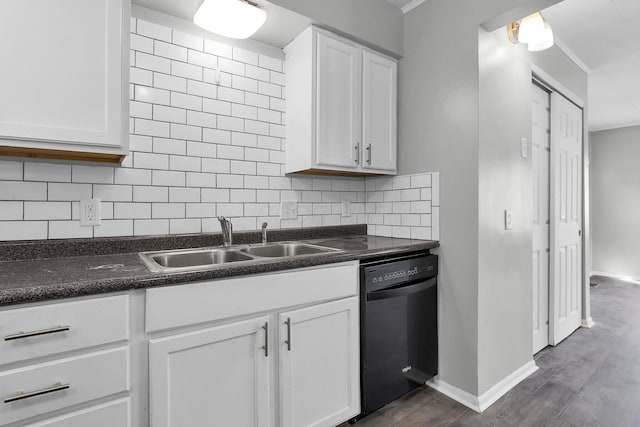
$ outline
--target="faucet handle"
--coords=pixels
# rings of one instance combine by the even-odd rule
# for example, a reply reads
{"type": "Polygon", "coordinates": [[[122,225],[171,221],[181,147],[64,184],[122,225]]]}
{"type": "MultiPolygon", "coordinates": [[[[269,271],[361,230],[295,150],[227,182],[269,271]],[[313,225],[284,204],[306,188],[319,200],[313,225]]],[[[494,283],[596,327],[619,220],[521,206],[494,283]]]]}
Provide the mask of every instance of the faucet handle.
{"type": "Polygon", "coordinates": [[[227,221],[225,217],[223,216],[218,216],[218,220],[221,222],[227,221]]]}
{"type": "Polygon", "coordinates": [[[262,225],[262,229],[266,229],[268,225],[268,224],[267,222],[263,222],[262,225]]]}

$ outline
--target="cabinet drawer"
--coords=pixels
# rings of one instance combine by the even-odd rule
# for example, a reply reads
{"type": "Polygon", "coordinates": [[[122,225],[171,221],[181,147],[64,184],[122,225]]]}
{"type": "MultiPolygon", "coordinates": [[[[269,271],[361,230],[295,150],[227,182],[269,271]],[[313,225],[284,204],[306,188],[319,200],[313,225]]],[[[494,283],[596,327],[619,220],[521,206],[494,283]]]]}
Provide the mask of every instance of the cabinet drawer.
{"type": "Polygon", "coordinates": [[[342,298],[358,294],[358,262],[326,265],[317,268],[258,275],[178,286],[172,286],[147,290],[146,321],[146,331],[149,332],[256,313],[297,305],[342,298]]]}
{"type": "Polygon", "coordinates": [[[129,300],[127,295],[34,306],[23,308],[0,311],[0,365],[82,348],[129,339],[129,300]]]}
{"type": "Polygon", "coordinates": [[[127,347],[92,353],[7,371],[0,372],[0,425],[6,425],[27,418],[128,390],[130,386],[129,371],[129,352],[127,347]],[[18,396],[18,392],[22,392],[23,396],[18,396]],[[10,401],[17,397],[22,399],[10,401]]]}
{"type": "Polygon", "coordinates": [[[67,414],[36,423],[30,424],[26,427],[128,427],[131,425],[130,420],[130,399],[126,398],[103,404],[67,414]]]}

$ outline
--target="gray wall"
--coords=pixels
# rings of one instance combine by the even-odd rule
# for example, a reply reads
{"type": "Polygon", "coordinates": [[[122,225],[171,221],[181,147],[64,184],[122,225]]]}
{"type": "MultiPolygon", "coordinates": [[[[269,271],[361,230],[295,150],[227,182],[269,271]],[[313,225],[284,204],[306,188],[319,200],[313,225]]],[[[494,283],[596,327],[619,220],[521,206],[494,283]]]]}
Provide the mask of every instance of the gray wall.
{"type": "Polygon", "coordinates": [[[403,14],[398,8],[383,0],[324,0],[320,1],[314,0],[270,0],[275,4],[305,16],[318,23],[347,34],[397,57],[402,56],[404,44],[403,21],[403,14]]]}
{"type": "Polygon", "coordinates": [[[576,73],[567,57],[555,51],[537,57],[528,53],[524,46],[515,46],[507,42],[504,27],[490,34],[478,29],[479,25],[515,7],[523,7],[524,1],[493,0],[480,2],[461,0],[430,0],[405,16],[405,47],[399,73],[399,169],[401,174],[440,170],[441,201],[440,294],[440,380],[478,396],[531,360],[531,232],[530,219],[531,191],[530,160],[520,159],[520,137],[530,137],[531,121],[530,103],[531,77],[531,61],[540,62],[547,72],[577,92],[586,76],[576,73]],[[512,231],[504,232],[504,208],[513,210],[514,227],[512,231]]]}
{"type": "Polygon", "coordinates": [[[640,277],[640,168],[637,163],[640,158],[640,126],[634,126],[591,133],[591,147],[592,151],[591,166],[592,224],[593,259],[593,270],[609,273],[640,277]]]}
{"type": "Polygon", "coordinates": [[[532,240],[531,209],[532,198],[531,165],[530,159],[521,157],[521,137],[531,138],[531,65],[526,46],[511,44],[500,29],[490,33],[479,30],[479,209],[479,237],[478,304],[479,308],[478,349],[478,393],[482,394],[506,376],[532,360],[532,267],[531,262],[532,240]],[[512,210],[513,230],[504,230],[504,209],[512,210]]]}

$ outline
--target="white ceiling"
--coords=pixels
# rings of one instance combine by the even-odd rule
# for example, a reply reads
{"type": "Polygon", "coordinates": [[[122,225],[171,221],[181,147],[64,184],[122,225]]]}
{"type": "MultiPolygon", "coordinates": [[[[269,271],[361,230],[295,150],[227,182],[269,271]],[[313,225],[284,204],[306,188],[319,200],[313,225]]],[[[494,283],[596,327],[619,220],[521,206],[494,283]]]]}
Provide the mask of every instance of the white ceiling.
{"type": "Polygon", "coordinates": [[[640,124],[640,35],[640,0],[565,0],[543,11],[545,17],[551,25],[558,42],[582,63],[585,69],[589,72],[589,130],[594,131],[640,124]]]}

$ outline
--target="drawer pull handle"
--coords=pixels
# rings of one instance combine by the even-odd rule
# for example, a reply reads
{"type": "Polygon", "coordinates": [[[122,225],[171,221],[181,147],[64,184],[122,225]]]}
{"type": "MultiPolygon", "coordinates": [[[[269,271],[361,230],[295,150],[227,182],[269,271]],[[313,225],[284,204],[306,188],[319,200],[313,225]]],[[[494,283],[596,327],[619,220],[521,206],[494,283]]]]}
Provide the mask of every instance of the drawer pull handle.
{"type": "Polygon", "coordinates": [[[52,328],[46,329],[27,332],[20,332],[16,334],[4,336],[4,341],[9,341],[37,336],[50,334],[68,331],[70,330],[70,326],[62,326],[58,325],[58,326],[52,328]]]}
{"type": "Polygon", "coordinates": [[[264,337],[264,345],[261,347],[264,351],[264,356],[267,357],[268,357],[268,322],[264,322],[266,323],[262,326],[262,330],[263,328],[265,332],[264,337]]]}
{"type": "Polygon", "coordinates": [[[286,324],[287,328],[287,339],[285,342],[287,345],[287,350],[290,351],[291,351],[291,320],[292,319],[288,318],[287,319],[284,323],[286,324]]]}
{"type": "Polygon", "coordinates": [[[366,162],[369,166],[371,163],[372,149],[372,145],[370,144],[368,144],[368,145],[366,148],[367,153],[366,162]]]}
{"type": "Polygon", "coordinates": [[[19,391],[13,396],[4,399],[4,404],[9,403],[41,395],[47,394],[64,390],[68,389],[72,386],[69,384],[56,383],[54,386],[47,388],[35,391],[29,392],[23,392],[19,391]]]}

